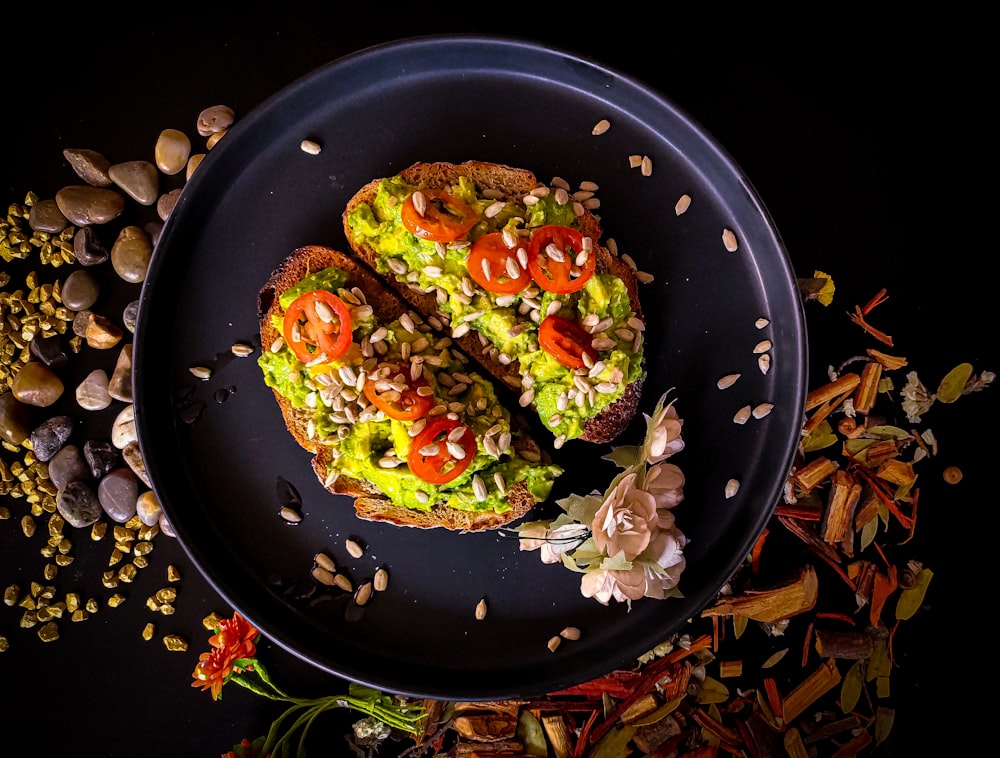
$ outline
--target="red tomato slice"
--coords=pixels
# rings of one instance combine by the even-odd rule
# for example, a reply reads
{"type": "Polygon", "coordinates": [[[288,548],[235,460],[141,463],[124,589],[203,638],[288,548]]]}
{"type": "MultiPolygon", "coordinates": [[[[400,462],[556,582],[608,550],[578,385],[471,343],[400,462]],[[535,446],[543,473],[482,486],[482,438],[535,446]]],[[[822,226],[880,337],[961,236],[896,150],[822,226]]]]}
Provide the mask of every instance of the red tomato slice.
{"type": "Polygon", "coordinates": [[[414,202],[414,192],[407,197],[401,210],[401,220],[407,230],[418,237],[432,241],[449,242],[462,238],[479,221],[479,215],[475,208],[444,190],[426,189],[419,191],[426,202],[426,207],[421,214],[414,202]]]}
{"type": "Polygon", "coordinates": [[[476,454],[476,437],[471,429],[457,421],[442,416],[428,422],[424,430],[417,435],[412,442],[408,456],[408,464],[411,471],[429,484],[445,484],[457,478],[468,468],[476,454]],[[456,458],[447,447],[449,433],[458,428],[463,430],[457,442],[465,451],[464,457],[456,458]],[[427,455],[420,451],[431,445],[437,448],[435,453],[427,455]]]}
{"type": "Polygon", "coordinates": [[[397,364],[391,363],[392,371],[388,379],[394,383],[401,382],[407,386],[402,390],[391,388],[380,390],[378,381],[374,381],[369,377],[363,387],[364,394],[373,404],[391,418],[399,420],[415,420],[424,416],[435,403],[432,394],[420,394],[417,388],[429,386],[422,375],[415,380],[411,379],[408,366],[404,368],[397,364]],[[401,374],[403,379],[396,379],[401,374]]]}
{"type": "Polygon", "coordinates": [[[511,294],[519,292],[525,288],[530,281],[530,277],[517,260],[517,248],[511,248],[507,246],[502,232],[494,232],[479,238],[471,247],[467,262],[467,266],[470,277],[478,284],[488,291],[501,294],[511,294]],[[512,269],[517,271],[517,277],[510,276],[512,269]]]}
{"type": "Polygon", "coordinates": [[[581,232],[570,227],[555,225],[545,225],[536,230],[531,238],[528,250],[529,270],[535,282],[545,290],[559,294],[576,292],[583,287],[595,271],[596,260],[593,253],[588,255],[577,277],[572,275],[576,257],[583,250],[583,236],[581,232]],[[550,256],[546,250],[552,244],[563,255],[563,260],[559,261],[550,256]]]}
{"type": "Polygon", "coordinates": [[[596,359],[598,354],[591,346],[591,336],[579,323],[557,315],[550,315],[543,320],[539,327],[539,345],[563,365],[571,369],[577,369],[586,366],[583,357],[586,353],[593,363],[596,359]]]}
{"type": "Polygon", "coordinates": [[[286,310],[283,326],[283,334],[286,343],[300,361],[308,363],[324,354],[327,362],[335,360],[346,353],[352,342],[352,325],[349,309],[338,296],[325,290],[314,290],[298,296],[286,310]]]}

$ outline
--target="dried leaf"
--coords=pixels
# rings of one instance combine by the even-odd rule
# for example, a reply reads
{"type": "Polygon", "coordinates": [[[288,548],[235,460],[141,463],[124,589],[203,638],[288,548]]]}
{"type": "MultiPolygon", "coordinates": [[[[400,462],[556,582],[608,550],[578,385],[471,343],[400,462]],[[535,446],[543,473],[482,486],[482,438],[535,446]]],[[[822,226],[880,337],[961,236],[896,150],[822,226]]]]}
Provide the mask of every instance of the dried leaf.
{"type": "Polygon", "coordinates": [[[629,753],[628,744],[635,732],[637,727],[627,725],[619,729],[611,729],[603,736],[588,754],[588,758],[621,758],[629,753]]]}
{"type": "Polygon", "coordinates": [[[867,428],[866,433],[869,436],[881,439],[896,439],[901,440],[910,438],[911,434],[905,430],[895,426],[889,425],[875,425],[867,428]]]}
{"type": "Polygon", "coordinates": [[[875,716],[875,736],[877,745],[883,742],[888,738],[894,722],[895,710],[881,706],[877,708],[875,716]]]}
{"type": "Polygon", "coordinates": [[[746,629],[750,620],[749,617],[741,614],[736,614],[733,619],[734,627],[734,631],[736,639],[740,638],[746,629]]]}
{"type": "Polygon", "coordinates": [[[933,576],[933,572],[929,569],[923,567],[916,575],[914,584],[902,591],[897,603],[895,615],[898,620],[908,620],[913,616],[923,603],[928,586],[933,576]]]}
{"type": "Polygon", "coordinates": [[[789,650],[785,648],[778,651],[771,655],[762,665],[762,669],[767,669],[772,667],[778,663],[785,655],[789,650]]]}
{"type": "Polygon", "coordinates": [[[723,683],[711,677],[706,677],[702,684],[697,696],[697,702],[700,704],[723,703],[729,699],[729,690],[723,683]]]}
{"type": "Polygon", "coordinates": [[[824,420],[802,441],[802,449],[803,453],[808,453],[817,451],[831,446],[837,444],[839,440],[832,427],[829,422],[824,420]]]}
{"type": "Polygon", "coordinates": [[[524,745],[524,755],[533,758],[546,758],[548,754],[548,745],[542,725],[534,714],[528,709],[522,708],[519,714],[517,728],[517,735],[524,745]]]}
{"type": "Polygon", "coordinates": [[[942,380],[937,390],[936,397],[940,402],[949,403],[955,402],[961,395],[973,372],[973,366],[969,363],[962,363],[951,370],[942,380]]]}
{"type": "Polygon", "coordinates": [[[888,650],[888,646],[885,640],[877,640],[873,647],[872,653],[869,659],[866,674],[866,680],[870,682],[878,678],[888,678],[891,668],[891,662],[888,650]]]}
{"type": "Polygon", "coordinates": [[[878,531],[879,519],[877,515],[867,521],[861,529],[861,546],[862,550],[867,549],[871,544],[877,535],[878,531]]]}
{"type": "Polygon", "coordinates": [[[854,663],[845,674],[841,684],[840,705],[842,712],[846,714],[852,712],[860,699],[864,685],[864,673],[862,663],[860,660],[854,663]]]}

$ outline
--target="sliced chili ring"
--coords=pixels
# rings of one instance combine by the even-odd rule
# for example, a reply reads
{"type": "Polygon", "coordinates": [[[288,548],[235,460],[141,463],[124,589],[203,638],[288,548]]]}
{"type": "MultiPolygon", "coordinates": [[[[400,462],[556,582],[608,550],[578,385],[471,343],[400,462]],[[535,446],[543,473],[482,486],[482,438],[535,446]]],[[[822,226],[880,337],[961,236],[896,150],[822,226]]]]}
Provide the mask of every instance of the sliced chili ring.
{"type": "Polygon", "coordinates": [[[424,429],[413,439],[408,455],[408,464],[411,471],[426,482],[437,485],[447,483],[457,478],[469,467],[477,452],[477,441],[474,432],[468,427],[455,420],[444,417],[438,417],[428,422],[424,429]],[[463,431],[456,433],[457,428],[463,431]]]}
{"type": "Polygon", "coordinates": [[[299,360],[307,364],[324,354],[326,362],[335,360],[346,353],[352,343],[352,325],[349,307],[336,295],[326,290],[312,290],[297,297],[286,310],[283,323],[283,335],[286,343],[299,360]]]}
{"type": "Polygon", "coordinates": [[[534,281],[545,290],[559,294],[572,293],[581,289],[595,272],[596,260],[592,251],[587,254],[581,266],[576,263],[576,259],[584,249],[584,238],[581,232],[573,228],[559,225],[547,225],[539,228],[532,235],[528,249],[528,267],[534,281]]]}
{"type": "Polygon", "coordinates": [[[584,354],[588,356],[592,365],[598,354],[591,346],[592,336],[578,322],[556,315],[550,315],[541,322],[538,335],[539,345],[560,363],[571,369],[577,369],[585,366],[584,354]]]}
{"type": "Polygon", "coordinates": [[[445,190],[431,189],[415,190],[405,200],[401,210],[401,220],[405,228],[419,238],[441,242],[450,242],[463,238],[479,220],[478,211],[472,206],[445,190]]]}
{"type": "Polygon", "coordinates": [[[467,261],[469,276],[478,284],[488,291],[500,294],[513,294],[522,291],[532,279],[518,261],[517,247],[509,248],[502,232],[494,232],[483,236],[472,244],[467,261]]]}
{"type": "Polygon", "coordinates": [[[388,363],[382,365],[390,367],[391,371],[383,379],[382,372],[378,371],[367,379],[363,387],[364,394],[373,404],[391,418],[398,420],[411,421],[421,418],[433,407],[435,400],[430,392],[422,391],[421,387],[430,387],[422,374],[413,380],[408,367],[403,367],[399,364],[388,363]]]}

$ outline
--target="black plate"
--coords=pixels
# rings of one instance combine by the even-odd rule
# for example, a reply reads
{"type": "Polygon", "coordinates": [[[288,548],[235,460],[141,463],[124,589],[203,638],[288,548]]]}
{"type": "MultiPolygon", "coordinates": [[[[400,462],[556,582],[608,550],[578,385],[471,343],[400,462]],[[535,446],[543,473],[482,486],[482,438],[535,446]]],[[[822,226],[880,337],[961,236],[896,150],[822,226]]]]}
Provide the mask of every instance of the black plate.
{"type": "MultiPolygon", "coordinates": [[[[496,699],[544,694],[627,666],[700,613],[743,560],[778,502],[801,429],[807,357],[804,318],[793,272],[779,235],[753,186],[718,143],[666,97],[594,61],[509,38],[421,37],[378,46],[333,62],[287,87],[235,124],[189,181],[157,245],[142,293],[135,343],[135,398],[142,451],[157,494],[188,554],[224,598],[259,626],[265,636],[323,670],[385,690],[441,699],[496,699]],[[347,200],[363,183],[424,160],[490,160],[532,169],[540,178],[598,182],[604,232],[656,279],[641,290],[648,327],[644,414],[671,387],[683,422],[687,448],[673,460],[687,474],[686,499],[674,513],[690,542],[680,586],[685,599],[602,605],[579,594],[579,575],[518,550],[516,541],[494,533],[468,535],[400,528],[357,520],[348,499],[326,494],[310,469],[309,456],[292,441],[254,359],[231,356],[232,343],[257,339],[256,294],[274,267],[297,246],[314,243],[347,249],[340,218],[347,200]],[[358,620],[347,620],[343,600],[314,602],[277,590],[273,577],[307,583],[314,553],[329,552],[359,583],[385,565],[392,579],[358,620]],[[278,516],[280,482],[288,481],[301,496],[304,521],[292,527],[278,516]],[[739,407],[773,402],[772,414],[739,426],[732,421],[739,407]],[[551,653],[545,643],[568,624],[581,628],[582,638],[551,653]],[[772,368],[762,374],[753,346],[770,338],[772,368]],[[350,536],[368,546],[363,558],[351,559],[343,545],[350,536]],[[632,153],[652,157],[652,176],[628,165],[632,153]],[[724,227],[735,231],[740,249],[729,253],[721,241],[724,227]],[[743,378],[727,391],[716,388],[718,378],[736,371],[743,378]],[[188,370],[197,364],[215,369],[211,379],[199,382],[188,370]],[[674,203],[685,192],[693,198],[687,214],[675,216],[674,203]],[[474,608],[483,596],[489,601],[488,619],[475,622],[474,608]],[[737,497],[725,499],[725,484],[733,477],[743,484],[737,497]],[[318,156],[300,150],[304,137],[323,145],[318,156]],[[613,124],[607,134],[592,136],[592,127],[606,117],[613,124]]],[[[611,448],[573,441],[554,455],[568,469],[553,497],[605,488],[617,469],[599,458],[611,448]]],[[[620,442],[638,443],[644,424],[639,415],[620,442]]],[[[555,515],[553,502],[534,515],[555,515]]]]}

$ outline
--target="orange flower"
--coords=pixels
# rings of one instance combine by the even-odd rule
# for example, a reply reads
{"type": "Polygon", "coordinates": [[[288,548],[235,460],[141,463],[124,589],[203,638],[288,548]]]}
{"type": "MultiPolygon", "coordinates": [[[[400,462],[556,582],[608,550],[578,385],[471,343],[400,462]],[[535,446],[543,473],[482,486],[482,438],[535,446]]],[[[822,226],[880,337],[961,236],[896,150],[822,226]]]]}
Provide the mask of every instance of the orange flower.
{"type": "Polygon", "coordinates": [[[219,700],[223,686],[231,674],[253,669],[252,663],[241,666],[235,664],[242,659],[254,659],[256,652],[255,641],[259,635],[259,631],[236,612],[233,618],[220,621],[217,633],[208,638],[213,650],[201,654],[193,673],[193,687],[200,687],[203,691],[210,688],[213,700],[219,700]]]}

